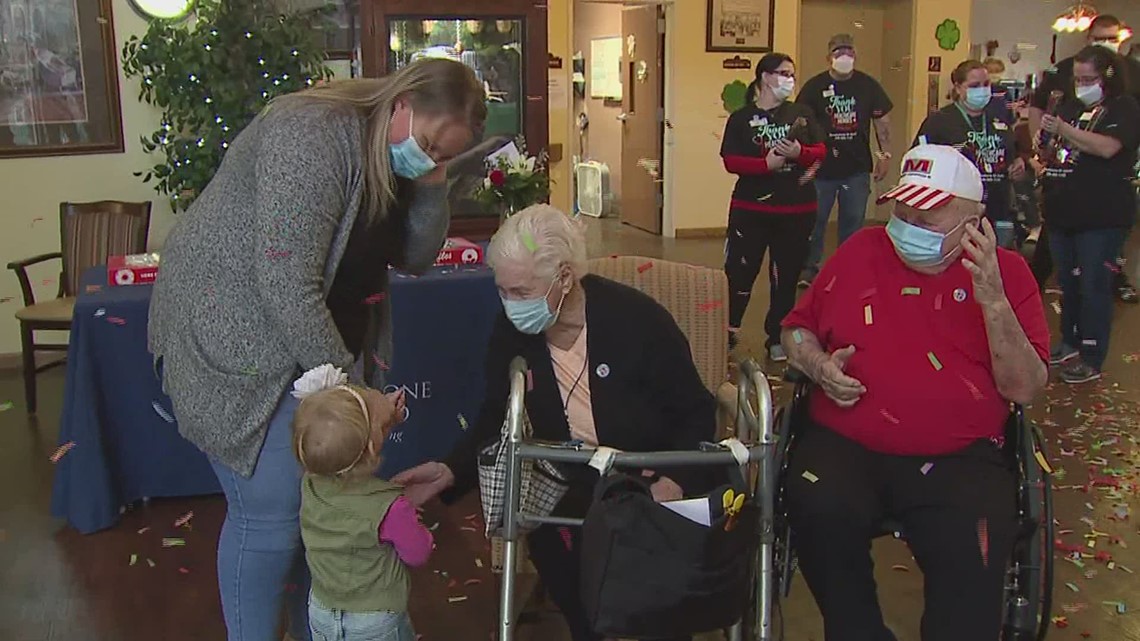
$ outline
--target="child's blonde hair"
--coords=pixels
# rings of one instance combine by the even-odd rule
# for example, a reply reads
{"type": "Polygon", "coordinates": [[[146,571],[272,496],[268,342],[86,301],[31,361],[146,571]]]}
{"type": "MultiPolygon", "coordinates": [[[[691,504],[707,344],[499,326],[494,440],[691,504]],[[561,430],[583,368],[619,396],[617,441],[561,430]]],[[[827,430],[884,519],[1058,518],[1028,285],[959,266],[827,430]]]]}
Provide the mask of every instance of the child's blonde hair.
{"type": "Polygon", "coordinates": [[[293,419],[293,451],[305,471],[317,475],[342,477],[363,468],[371,475],[377,461],[376,452],[369,452],[372,431],[363,389],[345,385],[316,392],[304,398],[297,409],[293,419]],[[372,463],[366,466],[359,465],[362,461],[372,463]]]}

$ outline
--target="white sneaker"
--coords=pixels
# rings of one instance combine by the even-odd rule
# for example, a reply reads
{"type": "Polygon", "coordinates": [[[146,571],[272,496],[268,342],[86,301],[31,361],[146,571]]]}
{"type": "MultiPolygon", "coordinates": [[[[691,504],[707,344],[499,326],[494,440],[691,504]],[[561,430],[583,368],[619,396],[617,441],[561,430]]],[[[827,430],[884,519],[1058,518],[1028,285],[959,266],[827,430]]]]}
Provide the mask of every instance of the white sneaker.
{"type": "Polygon", "coordinates": [[[778,344],[769,347],[768,351],[769,353],[769,359],[774,362],[784,362],[788,360],[787,354],[782,346],[778,344]]]}

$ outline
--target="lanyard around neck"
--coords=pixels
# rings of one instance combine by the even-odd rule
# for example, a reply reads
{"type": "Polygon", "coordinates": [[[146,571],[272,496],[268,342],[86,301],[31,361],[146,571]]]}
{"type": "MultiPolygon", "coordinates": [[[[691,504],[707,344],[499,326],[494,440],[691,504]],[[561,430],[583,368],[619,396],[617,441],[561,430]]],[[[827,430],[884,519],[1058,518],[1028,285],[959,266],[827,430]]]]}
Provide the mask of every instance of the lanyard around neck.
{"type": "Polygon", "coordinates": [[[986,119],[986,115],[984,111],[980,114],[982,125],[982,131],[978,132],[973,123],[969,115],[960,103],[955,102],[955,105],[967,124],[969,131],[976,133],[980,133],[984,136],[988,136],[988,124],[986,119]]]}

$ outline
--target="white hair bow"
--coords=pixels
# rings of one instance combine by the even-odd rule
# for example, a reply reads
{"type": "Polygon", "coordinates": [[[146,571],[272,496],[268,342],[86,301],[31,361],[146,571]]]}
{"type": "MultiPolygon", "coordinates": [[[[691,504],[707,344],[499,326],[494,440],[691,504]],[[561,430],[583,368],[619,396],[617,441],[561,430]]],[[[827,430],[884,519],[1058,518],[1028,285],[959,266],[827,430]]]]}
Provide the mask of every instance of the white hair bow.
{"type": "Polygon", "coordinates": [[[299,399],[303,399],[311,394],[321,391],[345,386],[348,381],[348,375],[339,368],[331,364],[323,364],[307,371],[298,379],[293,384],[292,396],[299,399]]]}

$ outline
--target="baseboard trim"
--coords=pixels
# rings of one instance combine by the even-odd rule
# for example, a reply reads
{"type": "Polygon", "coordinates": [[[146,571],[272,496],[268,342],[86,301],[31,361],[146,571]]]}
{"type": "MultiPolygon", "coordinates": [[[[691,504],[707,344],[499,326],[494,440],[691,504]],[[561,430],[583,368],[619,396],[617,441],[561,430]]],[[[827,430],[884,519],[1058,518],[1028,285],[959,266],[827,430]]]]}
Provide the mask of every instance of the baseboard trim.
{"type": "Polygon", "coordinates": [[[675,237],[679,239],[699,239],[722,238],[726,236],[726,227],[710,227],[708,228],[684,228],[675,230],[675,237]]]}

